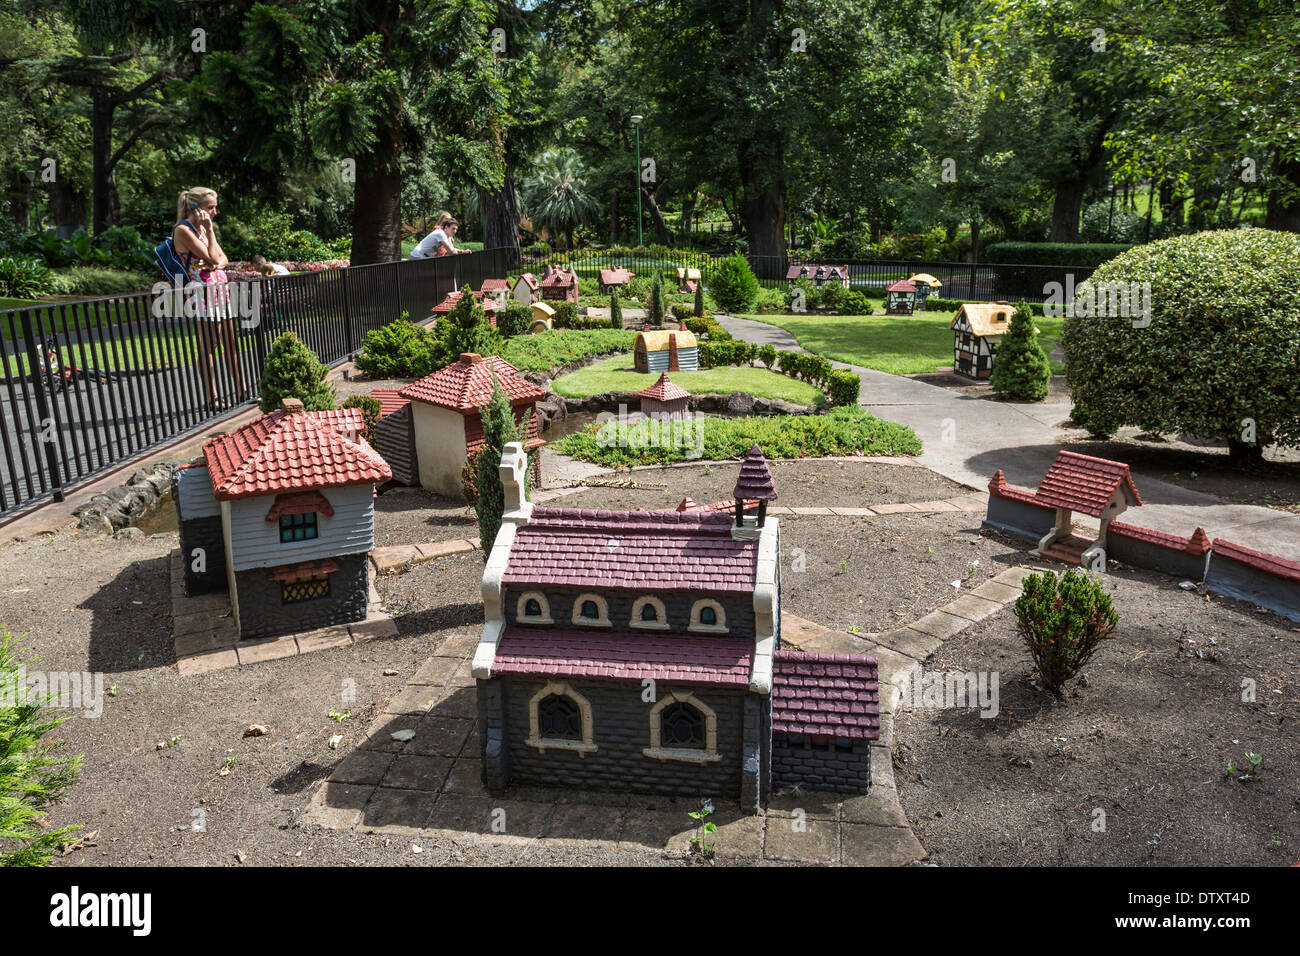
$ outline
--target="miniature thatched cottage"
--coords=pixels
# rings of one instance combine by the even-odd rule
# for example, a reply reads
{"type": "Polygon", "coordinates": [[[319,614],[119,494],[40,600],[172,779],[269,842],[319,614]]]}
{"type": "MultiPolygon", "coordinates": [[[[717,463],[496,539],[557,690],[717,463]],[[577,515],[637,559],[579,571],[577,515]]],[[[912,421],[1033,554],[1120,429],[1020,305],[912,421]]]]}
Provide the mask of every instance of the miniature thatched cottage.
{"type": "Polygon", "coordinates": [[[950,323],[950,328],[954,333],[954,371],[969,378],[988,379],[991,375],[998,341],[1008,331],[1013,310],[1008,303],[967,303],[962,305],[950,323]]]}

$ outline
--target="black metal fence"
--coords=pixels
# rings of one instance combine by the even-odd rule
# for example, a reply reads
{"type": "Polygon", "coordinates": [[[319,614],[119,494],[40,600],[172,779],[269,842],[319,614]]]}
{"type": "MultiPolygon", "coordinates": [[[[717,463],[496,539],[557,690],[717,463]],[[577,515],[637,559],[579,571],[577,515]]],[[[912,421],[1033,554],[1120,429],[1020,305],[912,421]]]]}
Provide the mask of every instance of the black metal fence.
{"type": "Polygon", "coordinates": [[[360,349],[364,335],[405,313],[420,322],[450,290],[504,275],[519,263],[511,250],[490,250],[451,257],[393,262],[231,283],[196,295],[193,290],[139,293],[0,312],[0,519],[45,498],[62,499],[64,490],[155,446],[201,428],[254,396],[272,340],[286,330],[296,333],[327,365],[341,364],[360,349]]]}

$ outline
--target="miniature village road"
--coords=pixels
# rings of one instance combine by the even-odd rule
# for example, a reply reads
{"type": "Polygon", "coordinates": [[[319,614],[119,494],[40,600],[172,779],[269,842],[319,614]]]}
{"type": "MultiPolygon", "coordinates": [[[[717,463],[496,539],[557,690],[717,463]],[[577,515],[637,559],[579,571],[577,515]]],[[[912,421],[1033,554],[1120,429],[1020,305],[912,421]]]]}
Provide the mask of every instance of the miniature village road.
{"type": "MultiPolygon", "coordinates": [[[[1069,401],[1052,398],[1036,404],[987,401],[907,378],[834,361],[834,366],[851,370],[861,378],[860,405],[882,418],[912,427],[925,446],[919,462],[945,477],[982,491],[999,468],[1011,484],[1034,487],[1051,465],[1062,445],[1068,445],[1073,434],[1066,428],[1071,408],[1069,401]]],[[[1227,504],[1215,497],[1161,481],[1134,466],[1135,478],[1144,503],[1140,513],[1142,526],[1184,536],[1201,526],[1211,538],[1221,537],[1292,560],[1300,560],[1300,516],[1253,505],[1227,504]]],[[[786,350],[804,351],[786,329],[756,321],[720,315],[717,320],[737,338],[786,350]]]]}

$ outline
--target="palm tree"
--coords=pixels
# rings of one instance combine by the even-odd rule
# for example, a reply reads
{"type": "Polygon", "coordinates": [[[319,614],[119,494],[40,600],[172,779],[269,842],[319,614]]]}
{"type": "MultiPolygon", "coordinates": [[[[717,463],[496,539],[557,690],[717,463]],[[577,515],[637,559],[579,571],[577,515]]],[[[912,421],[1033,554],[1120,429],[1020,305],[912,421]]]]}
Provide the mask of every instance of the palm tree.
{"type": "Polygon", "coordinates": [[[523,183],[523,198],[534,227],[545,227],[553,234],[564,233],[569,247],[573,249],[573,233],[577,227],[593,219],[597,211],[597,205],[586,189],[585,169],[576,151],[569,148],[546,150],[535,162],[535,172],[523,183]]]}

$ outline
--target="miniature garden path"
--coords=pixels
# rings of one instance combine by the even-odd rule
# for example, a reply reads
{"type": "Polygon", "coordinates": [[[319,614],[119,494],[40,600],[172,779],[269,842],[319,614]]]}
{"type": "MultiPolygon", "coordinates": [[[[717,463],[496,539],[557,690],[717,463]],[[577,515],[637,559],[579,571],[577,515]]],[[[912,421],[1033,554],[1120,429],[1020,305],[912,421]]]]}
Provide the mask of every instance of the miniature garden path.
{"type": "MultiPolygon", "coordinates": [[[[1068,400],[1049,400],[1035,404],[995,402],[956,393],[924,382],[834,361],[833,366],[849,369],[861,378],[860,404],[877,416],[912,427],[925,446],[917,461],[937,473],[972,488],[984,490],[994,473],[1001,468],[1011,484],[1035,489],[1060,449],[1071,437],[1064,427],[1072,408],[1068,400]]],[[[1219,537],[1292,560],[1300,560],[1300,516],[1252,505],[1226,504],[1216,497],[1173,485],[1142,473],[1135,465],[1134,476],[1145,506],[1125,518],[1143,526],[1183,536],[1202,526],[1211,539],[1219,537]]],[[[804,351],[790,333],[776,325],[718,314],[718,321],[737,338],[786,350],[804,351]]]]}

